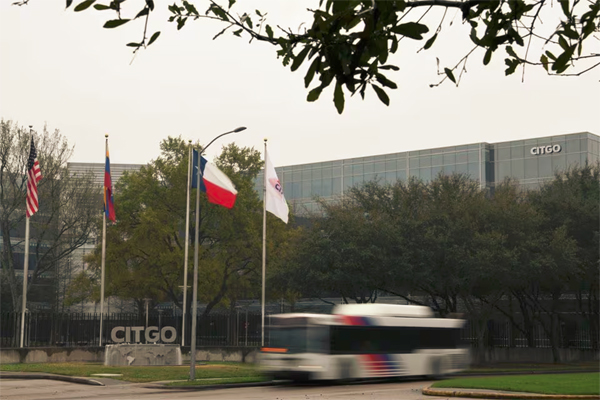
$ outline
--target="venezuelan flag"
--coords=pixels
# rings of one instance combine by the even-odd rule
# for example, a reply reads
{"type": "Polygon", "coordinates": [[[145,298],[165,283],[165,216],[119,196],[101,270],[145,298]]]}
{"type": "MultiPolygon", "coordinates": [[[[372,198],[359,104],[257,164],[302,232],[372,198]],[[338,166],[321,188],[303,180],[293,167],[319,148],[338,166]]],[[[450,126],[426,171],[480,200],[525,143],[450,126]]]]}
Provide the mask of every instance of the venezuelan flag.
{"type": "Polygon", "coordinates": [[[112,187],[110,168],[110,163],[108,147],[107,146],[106,155],[105,169],[104,184],[104,211],[107,218],[111,221],[115,222],[116,220],[112,187]]]}

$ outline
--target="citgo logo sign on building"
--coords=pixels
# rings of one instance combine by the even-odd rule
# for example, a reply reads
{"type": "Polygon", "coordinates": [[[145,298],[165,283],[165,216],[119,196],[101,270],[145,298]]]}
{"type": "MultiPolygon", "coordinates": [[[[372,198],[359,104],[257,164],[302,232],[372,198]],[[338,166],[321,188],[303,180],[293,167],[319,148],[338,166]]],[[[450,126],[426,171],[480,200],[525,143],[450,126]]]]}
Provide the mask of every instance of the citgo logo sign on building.
{"type": "Polygon", "coordinates": [[[535,147],[531,148],[530,153],[533,155],[537,155],[550,154],[557,153],[561,152],[562,148],[559,144],[554,144],[556,145],[551,145],[535,147]]]}

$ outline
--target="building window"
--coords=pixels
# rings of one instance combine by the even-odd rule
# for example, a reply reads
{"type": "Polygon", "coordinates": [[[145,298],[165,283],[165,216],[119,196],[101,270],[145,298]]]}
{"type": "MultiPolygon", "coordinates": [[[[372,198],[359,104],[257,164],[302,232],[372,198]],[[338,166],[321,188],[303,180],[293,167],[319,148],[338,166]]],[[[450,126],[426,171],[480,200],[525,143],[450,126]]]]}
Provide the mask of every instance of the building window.
{"type": "Polygon", "coordinates": [[[439,154],[437,155],[432,155],[431,160],[432,166],[441,166],[443,163],[443,155],[439,154]]]}
{"type": "MultiPolygon", "coordinates": [[[[524,179],[525,177],[525,166],[524,161],[526,160],[520,159],[518,160],[512,160],[511,163],[511,176],[517,179],[524,179]]],[[[533,160],[535,161],[535,168],[537,171],[537,160],[533,160]]],[[[527,160],[530,161],[532,160],[527,160]]]]}
{"type": "Polygon", "coordinates": [[[572,168],[577,166],[580,165],[580,154],[578,153],[574,154],[567,154],[567,166],[568,168],[572,168]]]}
{"type": "Polygon", "coordinates": [[[353,166],[353,175],[363,175],[363,164],[357,164],[353,166]]]}
{"type": "Polygon", "coordinates": [[[510,159],[511,153],[511,148],[498,148],[496,153],[498,156],[497,160],[502,160],[500,161],[508,160],[510,159]]]}
{"type": "Polygon", "coordinates": [[[456,155],[453,153],[449,153],[451,154],[444,154],[443,157],[443,164],[446,165],[451,165],[456,163],[456,155]]]}
{"type": "Polygon", "coordinates": [[[580,152],[581,150],[580,141],[577,139],[571,139],[566,142],[566,151],[569,153],[576,152],[580,152]]]}
{"type": "Polygon", "coordinates": [[[553,175],[552,164],[552,156],[548,156],[544,157],[539,157],[538,160],[538,165],[539,173],[538,177],[552,177],[553,175]]]}
{"type": "Polygon", "coordinates": [[[531,179],[536,178],[539,176],[538,171],[538,158],[534,158],[532,159],[527,159],[525,160],[524,169],[524,175],[525,179],[531,179]]]}

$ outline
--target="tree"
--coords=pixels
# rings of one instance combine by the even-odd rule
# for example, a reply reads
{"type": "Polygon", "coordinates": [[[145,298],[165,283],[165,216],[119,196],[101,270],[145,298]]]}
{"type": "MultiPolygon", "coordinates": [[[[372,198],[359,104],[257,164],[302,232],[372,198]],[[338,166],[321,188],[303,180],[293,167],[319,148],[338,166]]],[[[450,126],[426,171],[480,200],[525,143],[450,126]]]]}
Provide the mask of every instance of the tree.
{"type": "Polygon", "coordinates": [[[276,285],[310,297],[321,298],[327,295],[341,296],[345,302],[352,300],[358,303],[375,302],[377,298],[377,289],[382,286],[380,280],[384,255],[380,248],[381,241],[386,240],[385,232],[377,216],[368,213],[351,193],[347,198],[340,199],[338,203],[321,203],[324,215],[314,215],[310,226],[302,231],[297,239],[296,250],[286,266],[278,271],[278,276],[272,277],[276,285]]]}
{"type": "MultiPolygon", "coordinates": [[[[305,87],[309,87],[316,77],[320,81],[308,92],[307,101],[316,101],[324,89],[334,84],[334,104],[340,114],[344,108],[344,92],[365,96],[367,87],[371,87],[379,99],[388,106],[390,101],[386,89],[397,89],[397,84],[385,75],[390,71],[397,71],[399,62],[390,56],[399,51],[403,39],[426,40],[421,49],[427,51],[454,21],[450,14],[459,14],[462,21],[470,26],[469,38],[473,46],[455,65],[443,68],[444,78],[458,84],[466,68],[467,60],[479,49],[483,54],[482,63],[488,66],[494,54],[502,53],[506,66],[505,75],[514,74],[518,67],[532,66],[542,68],[550,75],[580,75],[600,65],[596,60],[600,55],[590,44],[600,22],[600,0],[559,0],[560,10],[555,10],[554,16],[546,11],[556,3],[546,0],[320,0],[316,8],[310,10],[313,19],[294,31],[267,23],[267,13],[258,10],[246,12],[233,10],[236,0],[221,1],[211,0],[200,1],[180,0],[168,6],[170,21],[177,24],[177,29],[182,29],[189,20],[208,19],[220,21],[226,25],[214,38],[229,31],[238,36],[244,35],[253,40],[274,45],[284,65],[296,72],[304,63],[310,64],[304,77],[305,87]],[[541,22],[553,24],[548,30],[541,22]]],[[[92,7],[99,11],[113,11],[116,18],[107,20],[103,28],[114,29],[137,19],[144,20],[143,34],[139,41],[126,44],[136,51],[154,43],[161,32],[147,33],[148,21],[155,10],[155,0],[139,0],[132,14],[122,9],[122,0],[113,1],[79,0],[73,8],[77,13],[92,7]]],[[[15,1],[19,5],[27,4],[30,0],[15,1]]],[[[67,9],[73,4],[73,0],[66,0],[67,9]]]]}
{"type": "MultiPolygon", "coordinates": [[[[106,294],[135,300],[141,310],[144,298],[152,298],[154,302],[171,301],[181,308],[183,273],[188,147],[181,138],[169,138],[161,143],[161,157],[136,171],[121,178],[116,188],[115,202],[117,222],[107,228],[106,265],[106,294]]],[[[260,153],[252,149],[240,148],[232,144],[224,148],[216,163],[230,178],[238,190],[235,206],[231,210],[209,203],[201,193],[199,237],[199,275],[198,286],[199,300],[207,304],[203,314],[208,314],[217,306],[227,307],[241,298],[259,295],[260,289],[262,206],[254,187],[254,180],[262,166],[260,153]]],[[[99,273],[101,250],[98,246],[90,258],[91,266],[99,273]]],[[[190,246],[188,265],[188,282],[192,286],[193,246],[190,246]]],[[[193,204],[189,239],[193,244],[195,230],[193,204]]],[[[275,231],[274,221],[269,220],[269,230],[275,231]]],[[[273,234],[271,242],[278,243],[280,237],[273,234]]],[[[272,254],[276,260],[277,245],[271,244],[275,250],[272,254]]],[[[196,195],[194,189],[190,196],[193,201],[196,195]]],[[[81,292],[73,289],[74,294],[81,292]]]]}
{"type": "MultiPolygon", "coordinates": [[[[554,276],[554,280],[549,281],[547,290],[554,301],[551,303],[552,311],[557,311],[560,294],[565,291],[576,294],[575,311],[584,317],[590,323],[590,334],[592,349],[597,350],[599,346],[598,339],[600,313],[599,306],[600,258],[600,238],[598,220],[600,213],[600,164],[576,167],[562,173],[557,173],[554,180],[544,185],[539,192],[530,193],[531,201],[542,217],[541,226],[542,231],[554,231],[561,232],[573,242],[573,262],[564,261],[564,251],[554,245],[552,249],[555,253],[560,252],[562,256],[559,263],[546,265],[553,271],[544,271],[545,276],[554,276]]],[[[554,324],[551,329],[556,328],[556,315],[550,315],[554,324]]]]}
{"type": "MultiPolygon", "coordinates": [[[[30,261],[29,270],[32,278],[28,280],[28,293],[48,276],[55,278],[62,263],[76,250],[88,241],[93,232],[95,219],[100,209],[100,188],[95,185],[90,175],[75,175],[70,173],[67,167],[67,162],[73,151],[59,131],[49,132],[45,126],[43,132],[33,135],[43,178],[38,184],[39,211],[30,219],[30,261]]],[[[1,257],[3,281],[7,283],[11,298],[11,304],[1,304],[4,309],[20,310],[22,286],[17,280],[15,270],[22,268],[23,259],[19,255],[23,253],[24,237],[26,185],[25,171],[29,152],[31,136],[29,131],[10,121],[0,120],[0,231],[2,238],[1,257]]],[[[38,300],[55,304],[55,297],[56,282],[51,282],[50,293],[46,293],[38,300]]]]}

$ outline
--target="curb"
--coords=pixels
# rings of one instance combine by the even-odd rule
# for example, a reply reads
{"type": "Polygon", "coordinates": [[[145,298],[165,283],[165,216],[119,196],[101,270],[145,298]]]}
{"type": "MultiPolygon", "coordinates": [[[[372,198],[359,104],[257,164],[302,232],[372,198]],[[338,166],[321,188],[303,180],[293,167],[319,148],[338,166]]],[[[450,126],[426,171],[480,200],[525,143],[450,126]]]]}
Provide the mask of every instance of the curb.
{"type": "Polygon", "coordinates": [[[196,385],[174,386],[168,386],[164,384],[153,384],[151,383],[143,385],[142,387],[152,389],[161,389],[181,391],[192,391],[213,390],[218,389],[237,388],[254,387],[258,387],[275,386],[281,383],[274,381],[266,381],[264,382],[233,383],[227,384],[196,385]]]}
{"type": "Polygon", "coordinates": [[[103,383],[93,379],[60,375],[42,374],[13,374],[0,373],[0,379],[43,379],[63,381],[73,383],[84,384],[98,386],[106,386],[103,383]]]}
{"type": "Polygon", "coordinates": [[[492,399],[582,399],[591,399],[596,400],[600,399],[600,396],[594,395],[554,395],[531,393],[513,393],[491,392],[468,391],[447,389],[443,390],[428,387],[423,389],[422,390],[422,394],[432,396],[439,396],[456,397],[469,398],[492,399]]]}

